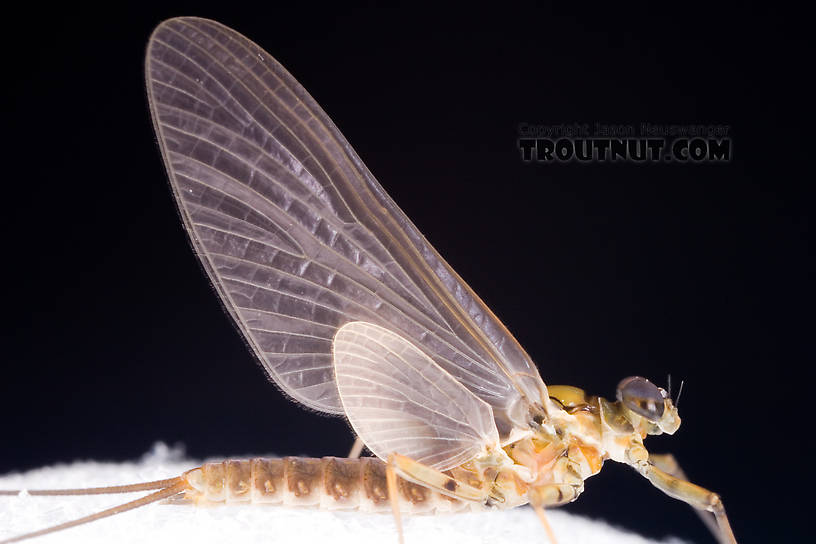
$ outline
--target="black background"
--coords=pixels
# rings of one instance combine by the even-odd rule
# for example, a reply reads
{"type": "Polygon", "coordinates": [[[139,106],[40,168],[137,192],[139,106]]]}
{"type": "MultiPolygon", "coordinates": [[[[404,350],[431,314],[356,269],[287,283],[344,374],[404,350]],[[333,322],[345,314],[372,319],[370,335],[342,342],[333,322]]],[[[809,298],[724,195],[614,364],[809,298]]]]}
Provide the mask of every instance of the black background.
{"type": "MultiPolygon", "coordinates": [[[[618,379],[637,373],[663,384],[668,373],[687,382],[680,409],[684,424],[676,436],[649,438],[647,448],[675,453],[693,480],[722,494],[740,542],[794,541],[800,536],[793,507],[804,500],[813,448],[812,409],[804,405],[813,387],[809,277],[810,150],[804,137],[804,75],[813,70],[794,16],[739,7],[677,6],[659,14],[653,5],[630,8],[508,6],[488,11],[403,8],[245,7],[227,1],[220,6],[195,4],[91,11],[7,13],[3,49],[2,272],[3,278],[0,473],[78,459],[124,460],[140,456],[157,440],[183,443],[192,457],[257,454],[345,455],[352,440],[345,422],[305,412],[278,393],[251,358],[198,267],[171,201],[146,106],[142,77],[144,46],[152,28],[166,16],[197,15],[214,18],[250,37],[282,62],[328,112],[382,184],[451,264],[487,302],[537,361],[546,383],[569,383],[611,398],[618,379]],[[677,122],[731,125],[735,158],[729,164],[654,164],[537,165],[522,163],[517,145],[517,124],[677,122]]],[[[570,510],[602,518],[650,536],[674,534],[702,542],[712,541],[688,508],[663,496],[629,469],[609,463],[570,510]]]]}

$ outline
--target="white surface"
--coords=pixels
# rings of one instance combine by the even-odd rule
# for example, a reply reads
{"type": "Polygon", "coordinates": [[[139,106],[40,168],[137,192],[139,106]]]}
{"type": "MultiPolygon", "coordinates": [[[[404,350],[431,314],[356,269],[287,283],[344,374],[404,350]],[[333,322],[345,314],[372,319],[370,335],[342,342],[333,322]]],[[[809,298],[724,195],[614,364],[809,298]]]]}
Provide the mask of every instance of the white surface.
{"type": "MultiPolygon", "coordinates": [[[[173,505],[152,504],[123,514],[33,540],[37,543],[171,543],[188,542],[192,544],[237,543],[359,544],[369,542],[397,544],[392,516],[383,514],[364,514],[356,512],[328,512],[310,509],[292,509],[270,506],[220,506],[209,508],[173,505]]],[[[132,483],[173,477],[201,463],[181,457],[181,451],[158,444],[138,462],[122,463],[81,462],[42,468],[25,473],[0,476],[0,489],[88,487],[132,483]]],[[[527,507],[510,511],[428,516],[404,516],[406,544],[462,543],[471,544],[511,544],[546,543],[546,536],[535,514],[527,507]]],[[[0,496],[0,540],[77,518],[146,494],[145,493],[99,496],[65,497],[0,496]]],[[[568,514],[563,511],[550,511],[548,515],[560,544],[645,544],[654,541],[611,527],[607,524],[568,514]]],[[[681,543],[676,539],[666,539],[664,543],[681,543]]]]}

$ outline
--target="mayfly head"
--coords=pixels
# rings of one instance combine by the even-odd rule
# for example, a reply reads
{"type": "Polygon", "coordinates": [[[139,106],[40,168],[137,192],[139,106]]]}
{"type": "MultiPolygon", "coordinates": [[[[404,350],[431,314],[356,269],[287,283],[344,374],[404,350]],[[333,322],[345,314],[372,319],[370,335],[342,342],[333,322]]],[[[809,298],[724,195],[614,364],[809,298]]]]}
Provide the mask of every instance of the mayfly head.
{"type": "Polygon", "coordinates": [[[677,409],[668,393],[645,378],[634,376],[623,379],[618,385],[616,396],[623,409],[623,413],[633,426],[641,429],[648,434],[653,435],[665,433],[672,434],[679,428],[681,421],[677,409]]]}

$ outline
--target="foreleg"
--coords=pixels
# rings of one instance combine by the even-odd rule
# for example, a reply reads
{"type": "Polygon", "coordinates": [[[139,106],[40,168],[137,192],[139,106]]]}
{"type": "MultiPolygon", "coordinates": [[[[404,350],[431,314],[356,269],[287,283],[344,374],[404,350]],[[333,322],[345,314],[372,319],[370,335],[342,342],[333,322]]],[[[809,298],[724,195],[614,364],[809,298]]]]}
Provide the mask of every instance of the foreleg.
{"type": "MultiPolygon", "coordinates": [[[[716,521],[716,529],[714,533],[720,544],[737,544],[721,499],[719,495],[686,480],[682,471],[672,456],[666,455],[655,455],[649,456],[645,449],[641,446],[630,449],[628,454],[630,463],[639,473],[645,477],[656,487],[671,497],[684,501],[696,509],[712,513],[716,521]]],[[[706,524],[711,528],[710,518],[706,524]]]]}

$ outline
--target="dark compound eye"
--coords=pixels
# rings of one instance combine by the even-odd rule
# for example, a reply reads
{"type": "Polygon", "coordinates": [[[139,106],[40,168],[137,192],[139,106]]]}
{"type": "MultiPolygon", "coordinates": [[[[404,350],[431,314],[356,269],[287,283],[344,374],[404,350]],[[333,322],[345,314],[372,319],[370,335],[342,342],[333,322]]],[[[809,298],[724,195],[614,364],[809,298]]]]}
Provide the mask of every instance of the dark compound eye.
{"type": "Polygon", "coordinates": [[[617,390],[617,399],[633,412],[651,421],[658,421],[662,417],[664,410],[664,403],[665,395],[659,388],[644,378],[640,377],[629,377],[619,382],[617,390]]]}

